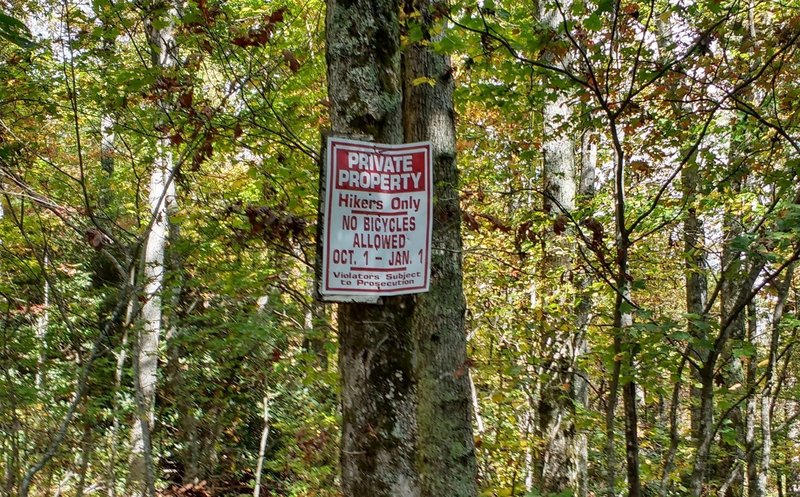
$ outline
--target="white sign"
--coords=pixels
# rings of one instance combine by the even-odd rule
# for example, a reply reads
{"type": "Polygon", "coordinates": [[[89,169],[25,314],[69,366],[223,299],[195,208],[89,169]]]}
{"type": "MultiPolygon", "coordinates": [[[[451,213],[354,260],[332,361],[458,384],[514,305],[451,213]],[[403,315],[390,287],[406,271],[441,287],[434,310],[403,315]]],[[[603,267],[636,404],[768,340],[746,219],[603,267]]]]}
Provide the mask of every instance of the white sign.
{"type": "Polygon", "coordinates": [[[344,300],[375,302],[378,296],[398,295],[425,292],[429,289],[432,206],[432,170],[431,147],[429,142],[398,145],[388,145],[331,137],[327,142],[326,191],[324,209],[322,280],[319,288],[321,296],[352,296],[344,300]]]}

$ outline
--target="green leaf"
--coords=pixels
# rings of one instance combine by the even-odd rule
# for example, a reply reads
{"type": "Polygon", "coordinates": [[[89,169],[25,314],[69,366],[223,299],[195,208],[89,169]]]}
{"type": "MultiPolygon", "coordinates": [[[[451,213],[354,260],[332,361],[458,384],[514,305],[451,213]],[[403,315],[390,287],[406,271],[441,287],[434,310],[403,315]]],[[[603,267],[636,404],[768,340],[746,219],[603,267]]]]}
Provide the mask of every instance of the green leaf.
{"type": "Polygon", "coordinates": [[[734,348],[732,352],[734,356],[739,357],[753,357],[756,353],[756,348],[752,343],[748,342],[743,342],[738,348],[734,348]]]}
{"type": "Polygon", "coordinates": [[[584,25],[588,30],[593,31],[599,31],[602,27],[602,20],[598,12],[594,12],[584,21],[584,25]]]}
{"type": "Polygon", "coordinates": [[[743,250],[741,251],[747,250],[750,245],[752,241],[752,235],[742,235],[738,236],[731,241],[731,247],[735,250],[743,250]]]}
{"type": "Polygon", "coordinates": [[[0,12],[0,38],[4,39],[24,49],[29,49],[35,46],[35,44],[31,38],[30,32],[25,24],[17,19],[0,12]]]}
{"type": "Polygon", "coordinates": [[[613,10],[614,6],[614,0],[599,0],[598,3],[598,10],[595,12],[610,12],[613,10]]]}
{"type": "Polygon", "coordinates": [[[620,304],[620,312],[623,314],[629,314],[634,310],[634,306],[628,301],[624,299],[623,299],[621,303],[620,304]]]}
{"type": "Polygon", "coordinates": [[[421,25],[417,23],[412,23],[414,24],[410,24],[408,31],[408,42],[413,44],[418,42],[422,40],[424,36],[423,31],[421,25]]]}

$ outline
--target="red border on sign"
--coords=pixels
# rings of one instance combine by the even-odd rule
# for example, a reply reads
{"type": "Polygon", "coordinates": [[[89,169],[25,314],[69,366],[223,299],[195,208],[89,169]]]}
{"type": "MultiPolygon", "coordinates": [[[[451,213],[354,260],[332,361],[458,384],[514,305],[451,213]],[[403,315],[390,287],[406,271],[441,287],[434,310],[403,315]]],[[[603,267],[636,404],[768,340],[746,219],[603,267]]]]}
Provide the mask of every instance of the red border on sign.
{"type": "MultiPolygon", "coordinates": [[[[430,275],[432,214],[432,193],[433,187],[431,149],[431,144],[427,142],[412,144],[394,145],[380,144],[330,137],[328,143],[326,170],[326,189],[325,242],[324,269],[322,276],[325,293],[333,295],[352,295],[369,294],[378,296],[383,295],[399,295],[412,293],[416,290],[426,290],[429,286],[430,275]],[[425,185],[427,189],[427,204],[425,236],[425,253],[423,271],[423,280],[421,285],[390,289],[332,287],[330,281],[331,254],[332,210],[334,198],[334,172],[337,167],[337,149],[345,147],[359,149],[387,150],[394,153],[399,152],[417,150],[423,154],[423,161],[425,169],[425,185]]],[[[336,188],[336,192],[349,191],[363,191],[336,188]]],[[[377,268],[370,268],[369,272],[384,272],[377,268]]],[[[382,215],[396,215],[392,213],[376,213],[382,215]]]]}

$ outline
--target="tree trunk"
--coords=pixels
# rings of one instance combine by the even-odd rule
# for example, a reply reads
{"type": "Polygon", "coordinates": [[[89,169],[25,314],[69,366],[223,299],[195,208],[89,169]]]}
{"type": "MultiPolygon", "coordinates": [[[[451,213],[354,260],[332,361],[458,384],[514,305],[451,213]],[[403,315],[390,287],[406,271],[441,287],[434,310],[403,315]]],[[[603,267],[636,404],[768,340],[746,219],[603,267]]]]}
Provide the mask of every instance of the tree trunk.
{"type": "MultiPolygon", "coordinates": [[[[629,262],[631,242],[630,233],[626,224],[626,192],[625,187],[626,161],[621,132],[615,117],[609,117],[614,153],[614,210],[616,253],[616,262],[614,282],[615,288],[615,300],[613,315],[615,366],[614,371],[614,384],[618,381],[621,375],[625,380],[621,382],[625,424],[627,484],[629,497],[639,497],[641,493],[641,485],[639,471],[639,459],[636,376],[635,367],[636,343],[632,341],[630,335],[633,324],[631,282],[632,278],[629,272],[629,262]]],[[[613,431],[613,422],[608,423],[613,431]]],[[[617,392],[613,392],[614,399],[617,392]]]]}
{"type": "Polygon", "coordinates": [[[125,363],[127,359],[128,336],[128,323],[126,323],[121,343],[120,350],[116,355],[114,381],[111,400],[112,424],[109,436],[109,448],[106,472],[106,486],[109,497],[117,497],[117,492],[116,484],[117,480],[116,467],[119,442],[120,422],[120,409],[119,405],[121,401],[121,389],[125,363]]]}
{"type": "Polygon", "coordinates": [[[605,414],[605,429],[606,441],[604,449],[606,461],[606,493],[608,497],[616,497],[616,471],[617,469],[615,421],[618,402],[619,383],[621,368],[621,361],[616,359],[621,350],[621,343],[616,335],[613,340],[613,348],[615,356],[613,363],[611,377],[609,383],[609,390],[605,414]]]}
{"type": "MultiPolygon", "coordinates": [[[[774,399],[775,375],[777,368],[780,338],[780,327],[794,274],[794,265],[787,269],[785,277],[776,287],[777,299],[772,314],[772,319],[769,337],[765,340],[767,347],[767,354],[768,360],[766,370],[764,374],[765,382],[760,398],[760,413],[761,417],[760,430],[762,438],[762,446],[760,462],[753,493],[753,497],[763,497],[767,495],[768,477],[770,469],[772,452],[772,406],[774,399]]],[[[782,482],[778,481],[776,485],[780,488],[782,482]]]]}
{"type": "Polygon", "coordinates": [[[678,410],[680,406],[680,395],[682,387],[682,379],[683,371],[687,362],[685,358],[681,362],[676,373],[676,378],[671,397],[669,412],[669,438],[670,442],[668,451],[665,458],[662,477],[659,492],[659,497],[665,497],[670,494],[671,484],[671,473],[674,467],[675,458],[680,440],[679,427],[678,410]]]}
{"type": "MultiPolygon", "coordinates": [[[[122,401],[121,394],[124,371],[128,355],[129,330],[138,313],[138,300],[135,294],[129,295],[122,326],[123,334],[119,351],[116,355],[114,381],[111,401],[112,423],[110,436],[108,460],[106,474],[106,485],[109,497],[117,497],[117,479],[116,470],[120,428],[120,405],[122,401]]],[[[136,266],[131,266],[127,279],[128,287],[135,288],[137,279],[137,270],[136,266]]]]}
{"type": "Polygon", "coordinates": [[[101,166],[107,173],[111,174],[114,170],[114,144],[115,136],[113,132],[113,118],[108,114],[103,114],[101,117],[100,131],[101,135],[101,145],[100,154],[101,166]]]}
{"type": "Polygon", "coordinates": [[[47,354],[47,333],[49,326],[50,288],[48,277],[49,256],[46,248],[42,261],[43,298],[41,314],[37,319],[35,328],[38,348],[37,368],[35,378],[35,386],[40,395],[43,394],[42,390],[44,386],[46,354],[47,354]]]}
{"type": "MultiPolygon", "coordinates": [[[[131,453],[129,487],[133,495],[154,495],[154,471],[150,441],[150,432],[154,419],[154,414],[159,344],[162,328],[162,295],[165,272],[165,254],[169,230],[169,211],[174,200],[173,163],[169,139],[163,136],[158,142],[157,155],[150,178],[149,201],[151,223],[145,246],[143,265],[144,285],[144,302],[141,309],[142,327],[137,337],[135,361],[137,413],[131,436],[131,453]]],[[[146,28],[153,66],[169,70],[177,64],[177,51],[173,23],[177,13],[174,5],[157,3],[149,6],[146,28]],[[167,24],[163,27],[159,27],[163,22],[167,24]]],[[[169,102],[162,101],[162,110],[169,110],[169,102]]]]}
{"type": "MultiPolygon", "coordinates": [[[[415,298],[410,296],[387,297],[382,305],[348,303],[339,305],[339,368],[342,379],[342,407],[341,474],[342,490],[345,497],[415,497],[420,495],[420,481],[415,467],[417,422],[415,414],[417,383],[414,367],[414,337],[412,319],[415,298]]],[[[399,0],[355,1],[329,0],[326,22],[328,83],[333,134],[391,143],[401,143],[403,139],[401,54],[399,39],[399,0]]]]}
{"type": "MultiPolygon", "coordinates": [[[[745,231],[739,215],[740,210],[731,205],[723,215],[722,278],[720,284],[720,323],[729,323],[727,332],[733,340],[746,340],[746,306],[736,306],[739,296],[750,291],[752,284],[747,282],[747,274],[750,263],[748,256],[740,248],[736,247],[736,241],[745,231]]],[[[749,149],[747,136],[749,124],[744,116],[734,121],[729,152],[730,188],[733,195],[739,195],[746,186],[746,167],[744,161],[749,149]]],[[[724,358],[723,380],[728,386],[745,384],[745,375],[740,358],[732,353],[726,343],[719,351],[724,358]]],[[[736,463],[744,456],[739,448],[721,441],[720,446],[724,454],[717,462],[716,477],[725,482],[731,468],[746,469],[736,463]]],[[[748,439],[746,423],[747,411],[740,406],[734,406],[729,415],[737,434],[737,438],[744,441],[745,445],[755,443],[748,439]]],[[[741,494],[738,483],[745,478],[734,478],[729,486],[736,496],[741,494]]]]}
{"type": "MultiPolygon", "coordinates": [[[[342,489],[345,497],[470,497],[475,495],[475,462],[470,420],[470,397],[468,377],[460,371],[467,367],[464,322],[465,303],[461,287],[461,247],[452,99],[452,77],[448,60],[421,45],[406,47],[405,86],[401,68],[399,1],[349,1],[329,0],[327,20],[327,40],[328,80],[333,134],[391,143],[423,139],[432,141],[435,183],[431,291],[421,295],[384,298],[381,304],[339,304],[339,366],[342,377],[343,429],[341,445],[342,489]],[[414,78],[423,76],[435,79],[435,86],[413,84],[414,78]],[[403,107],[403,89],[408,93],[403,107]]],[[[423,31],[428,35],[438,6],[425,1],[405,4],[406,11],[419,10],[423,31]]]]}
{"type": "MultiPolygon", "coordinates": [[[[584,334],[590,303],[585,291],[589,283],[580,277],[574,290],[574,298],[567,298],[572,292],[543,292],[540,302],[546,322],[542,323],[539,348],[546,361],[538,380],[541,384],[536,398],[534,432],[541,449],[536,451],[534,462],[534,486],[543,493],[559,493],[568,490],[579,493],[578,489],[585,486],[581,479],[583,462],[582,451],[583,443],[575,425],[576,406],[584,396],[585,383],[576,370],[576,360],[586,347],[584,334]],[[560,318],[568,322],[562,325],[557,322],[560,318]],[[554,305],[560,310],[548,312],[554,305]]],[[[574,129],[570,128],[573,118],[573,110],[566,94],[561,93],[553,101],[547,100],[543,105],[543,128],[542,133],[544,210],[555,217],[554,227],[562,225],[575,208],[577,188],[574,129]]],[[[548,237],[548,246],[542,264],[542,275],[546,282],[544,288],[559,287],[546,281],[570,281],[576,265],[574,243],[563,237],[559,227],[548,237]]],[[[556,39],[563,39],[563,19],[558,6],[546,0],[540,0],[537,7],[540,21],[553,32],[556,39]]],[[[561,55],[549,50],[544,50],[541,57],[547,62],[568,69],[571,63],[571,53],[561,55]]],[[[560,5],[565,11],[569,11],[571,5],[569,1],[560,5]]],[[[593,165],[585,165],[584,173],[593,172],[593,165]]],[[[594,182],[587,179],[583,184],[588,185],[594,182]]]]}
{"type": "MultiPolygon", "coordinates": [[[[681,178],[684,197],[688,206],[684,220],[683,230],[686,295],[686,311],[689,316],[687,330],[690,336],[701,342],[707,339],[706,327],[701,324],[707,322],[707,316],[704,315],[707,302],[708,287],[706,274],[707,268],[707,255],[705,243],[705,233],[703,219],[698,215],[695,199],[697,193],[698,177],[698,170],[696,162],[692,161],[681,170],[681,178]]],[[[697,369],[691,368],[692,381],[690,391],[691,432],[693,440],[697,443],[700,418],[700,388],[694,385],[700,382],[697,369]]],[[[690,353],[697,363],[702,363],[706,357],[705,351],[691,348],[690,353]]]]}
{"type": "MultiPolygon", "coordinates": [[[[590,288],[594,278],[588,271],[580,276],[577,291],[578,302],[575,309],[577,334],[574,338],[575,343],[574,347],[575,357],[573,380],[571,384],[575,405],[584,408],[589,407],[589,387],[588,376],[577,363],[578,359],[589,352],[587,334],[591,316],[592,298],[590,288]]],[[[595,197],[595,188],[597,161],[597,146],[593,132],[584,132],[581,145],[581,171],[579,187],[579,197],[581,202],[589,202],[595,197]]],[[[588,490],[588,437],[586,431],[576,431],[573,452],[576,459],[577,474],[575,497],[586,497],[588,490]]]]}
{"type": "Polygon", "coordinates": [[[690,480],[690,496],[695,497],[701,497],[706,476],[706,471],[713,433],[713,385],[714,367],[716,363],[716,354],[712,351],[700,371],[701,390],[700,395],[700,404],[698,416],[698,442],[693,469],[690,480]]]}
{"type": "MultiPolygon", "coordinates": [[[[714,405],[714,382],[717,362],[732,333],[735,317],[732,311],[728,318],[721,323],[719,332],[708,353],[707,357],[700,370],[701,391],[700,418],[698,433],[698,444],[693,465],[689,488],[691,497],[701,497],[706,479],[706,472],[708,468],[710,451],[714,433],[713,409],[714,405]]],[[[749,290],[760,273],[763,266],[754,264],[749,270],[747,275],[742,281],[735,301],[731,306],[731,310],[739,310],[743,309],[749,297],[749,290]]]]}
{"type": "Polygon", "coordinates": [[[148,468],[147,460],[151,457],[148,440],[154,419],[159,343],[162,330],[162,294],[165,271],[164,261],[168,234],[168,183],[171,178],[171,153],[162,147],[160,157],[153,169],[150,185],[149,203],[153,219],[145,247],[144,266],[144,288],[145,300],[141,309],[142,327],[138,335],[134,360],[136,364],[137,416],[131,437],[131,453],[130,488],[134,493],[145,484],[150,487],[153,468],[148,468]]]}
{"type": "MultiPolygon", "coordinates": [[[[449,58],[436,53],[428,43],[418,43],[406,48],[403,59],[404,79],[404,135],[406,142],[430,141],[432,146],[434,193],[432,240],[431,282],[429,292],[418,295],[413,315],[414,340],[417,351],[416,376],[418,385],[417,426],[418,432],[418,460],[422,497],[471,497],[476,495],[475,479],[476,465],[470,413],[470,388],[467,370],[465,317],[466,304],[462,288],[462,245],[453,99],[454,82],[449,58]],[[435,86],[413,83],[419,78],[429,78],[435,82],[435,86]]],[[[442,0],[406,0],[404,8],[407,14],[417,11],[423,15],[415,20],[421,25],[425,42],[434,42],[444,36],[443,30],[434,30],[448,4],[442,0]]]]}
{"type": "Polygon", "coordinates": [[[269,394],[266,394],[263,399],[263,417],[264,425],[259,446],[259,450],[257,462],[257,467],[255,473],[255,477],[253,497],[259,497],[261,490],[261,479],[270,427],[269,394]]]}
{"type": "Polygon", "coordinates": [[[744,422],[745,440],[746,487],[748,497],[764,497],[763,489],[758,489],[758,450],[756,436],[756,409],[759,396],[756,393],[758,355],[758,345],[761,341],[758,332],[758,321],[755,301],[748,304],[746,317],[747,329],[747,340],[756,347],[756,352],[748,357],[746,361],[745,377],[746,381],[745,386],[749,394],[746,401],[744,422]]]}

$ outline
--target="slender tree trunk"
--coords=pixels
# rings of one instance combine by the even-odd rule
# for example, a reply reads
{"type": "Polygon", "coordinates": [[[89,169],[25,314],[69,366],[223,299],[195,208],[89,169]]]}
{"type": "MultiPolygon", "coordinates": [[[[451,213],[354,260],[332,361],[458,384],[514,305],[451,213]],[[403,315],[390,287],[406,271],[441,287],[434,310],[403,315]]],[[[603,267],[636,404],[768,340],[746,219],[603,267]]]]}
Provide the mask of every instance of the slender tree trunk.
{"type": "MultiPolygon", "coordinates": [[[[169,217],[170,205],[174,201],[173,162],[168,138],[162,136],[158,143],[157,157],[150,178],[149,203],[152,220],[144,250],[144,302],[141,310],[142,326],[137,338],[135,362],[137,397],[137,417],[131,434],[131,450],[130,489],[134,496],[143,495],[154,496],[154,472],[150,434],[154,419],[159,343],[162,330],[162,295],[165,273],[165,254],[169,231],[169,217]]],[[[166,70],[177,65],[177,49],[175,41],[173,21],[177,14],[174,6],[168,3],[149,4],[151,17],[146,18],[146,27],[153,65],[166,70]]],[[[163,111],[170,109],[167,100],[161,102],[163,111]]]]}
{"type": "MultiPolygon", "coordinates": [[[[587,409],[589,405],[589,385],[587,372],[582,370],[577,360],[589,352],[587,336],[588,328],[591,319],[592,299],[590,288],[593,281],[592,275],[588,271],[580,276],[577,291],[578,300],[575,311],[576,317],[576,334],[574,347],[575,357],[573,381],[571,382],[575,405],[587,409]]],[[[579,186],[579,200],[583,203],[589,203],[595,196],[595,184],[597,173],[597,146],[594,133],[586,131],[582,136],[581,149],[581,172],[579,186]]],[[[586,497],[588,490],[588,437],[586,431],[576,430],[573,453],[576,459],[577,473],[575,497],[586,497]]]]}
{"type": "Polygon", "coordinates": [[[613,349],[615,356],[613,363],[611,377],[609,383],[609,388],[608,397],[605,414],[605,427],[606,443],[604,447],[606,463],[606,491],[608,497],[616,497],[617,462],[616,451],[616,411],[618,403],[619,384],[621,368],[621,361],[615,358],[621,353],[621,343],[616,335],[613,340],[613,349]]]}
{"type": "Polygon", "coordinates": [[[42,270],[43,278],[43,300],[41,313],[36,322],[36,336],[39,350],[38,351],[37,366],[35,378],[35,382],[36,390],[41,393],[44,386],[46,354],[47,354],[47,333],[49,325],[50,287],[47,276],[49,261],[49,255],[46,251],[43,258],[43,265],[42,270]]]}
{"type": "Polygon", "coordinates": [[[263,467],[270,427],[269,394],[266,394],[263,399],[263,417],[264,425],[260,442],[255,477],[253,497],[259,497],[261,490],[261,479],[263,467]]]}
{"type": "MultiPolygon", "coordinates": [[[[752,497],[763,497],[767,495],[769,473],[771,464],[772,450],[772,405],[774,401],[775,375],[777,368],[780,338],[780,326],[782,321],[791,284],[794,273],[794,265],[788,269],[784,278],[776,287],[777,299],[773,311],[769,337],[765,340],[767,348],[767,367],[765,373],[765,384],[760,397],[760,409],[761,421],[759,426],[762,439],[762,445],[760,463],[756,477],[752,497]]],[[[782,482],[778,480],[776,485],[780,488],[782,482]]]]}
{"type": "Polygon", "coordinates": [[[148,487],[153,485],[146,476],[152,474],[153,468],[147,468],[146,460],[152,458],[151,448],[147,442],[150,436],[149,432],[153,424],[157,374],[159,343],[162,330],[162,294],[165,272],[164,260],[168,233],[167,186],[171,157],[168,151],[162,150],[163,155],[155,166],[151,177],[149,201],[153,218],[153,222],[146,242],[143,273],[145,280],[144,286],[145,300],[141,309],[142,326],[137,338],[135,360],[137,396],[140,400],[137,407],[137,418],[131,435],[131,490],[135,493],[145,482],[148,487]]]}
{"type": "Polygon", "coordinates": [[[123,333],[120,350],[116,355],[115,378],[112,394],[112,424],[109,436],[109,449],[106,473],[106,487],[109,497],[117,497],[117,479],[116,468],[119,443],[120,423],[120,417],[119,408],[124,367],[127,358],[128,336],[128,325],[126,324],[123,333]]]}
{"type": "Polygon", "coordinates": [[[100,131],[101,135],[101,144],[100,153],[101,167],[110,174],[114,171],[114,144],[115,136],[113,130],[114,121],[112,116],[109,114],[103,114],[101,117],[100,131]]]}
{"type": "Polygon", "coordinates": [[[482,435],[485,430],[484,423],[482,417],[480,413],[480,405],[477,390],[473,378],[472,370],[468,370],[468,375],[473,411],[473,415],[475,422],[476,431],[478,435],[482,435]]]}
{"type": "Polygon", "coordinates": [[[626,160],[617,121],[612,118],[610,124],[615,155],[614,183],[616,259],[616,272],[614,281],[616,293],[613,314],[615,365],[614,375],[618,381],[621,372],[626,379],[621,382],[625,424],[627,482],[629,497],[641,497],[641,485],[639,473],[639,457],[636,374],[635,367],[636,343],[631,341],[630,334],[633,324],[631,282],[632,278],[629,272],[630,242],[630,233],[626,225],[626,195],[625,188],[626,160]]]}
{"type": "MultiPolygon", "coordinates": [[[[736,305],[739,297],[742,293],[749,292],[752,284],[747,284],[747,274],[750,263],[749,258],[740,248],[736,247],[736,241],[744,232],[738,209],[731,208],[723,213],[723,229],[722,266],[725,270],[721,280],[720,299],[720,323],[730,322],[728,332],[731,339],[738,340],[746,340],[746,307],[736,305]]],[[[745,117],[735,120],[732,129],[733,136],[729,151],[729,167],[732,177],[730,181],[731,192],[735,195],[740,195],[747,182],[746,169],[743,157],[747,156],[750,141],[747,137],[748,133],[748,124],[745,117]]],[[[720,445],[725,455],[718,459],[716,474],[719,479],[727,481],[727,476],[732,467],[736,471],[745,470],[745,474],[731,480],[729,486],[735,495],[741,494],[739,483],[744,480],[749,468],[736,463],[741,459],[747,459],[739,448],[721,441],[720,445]]],[[[720,352],[724,358],[723,379],[726,385],[744,385],[746,380],[741,359],[730,351],[730,347],[724,344],[720,352]]],[[[747,434],[748,414],[747,408],[753,406],[748,400],[743,410],[741,406],[734,407],[729,416],[737,433],[737,438],[744,441],[745,447],[754,444],[754,432],[747,434]]]]}
{"type": "MultiPolygon", "coordinates": [[[[536,472],[536,484],[540,491],[557,493],[569,489],[576,489],[578,485],[578,459],[574,453],[576,443],[574,391],[576,351],[574,309],[575,302],[565,299],[563,293],[543,296],[541,306],[548,308],[555,303],[561,311],[545,315],[550,322],[545,324],[541,339],[542,352],[547,363],[537,407],[535,433],[543,445],[535,460],[536,472]],[[571,333],[563,332],[557,322],[559,315],[570,321],[567,326],[571,333]],[[570,394],[565,396],[564,385],[570,385],[570,394]]],[[[573,149],[574,143],[561,123],[569,122],[572,113],[564,98],[560,97],[554,102],[544,104],[544,179],[545,209],[560,217],[554,224],[558,225],[574,210],[576,189],[575,166],[573,149]]],[[[571,279],[564,274],[573,271],[572,255],[575,249],[570,242],[556,239],[561,233],[553,233],[543,263],[545,277],[565,281],[571,279]]]]}
{"type": "MultiPolygon", "coordinates": [[[[702,216],[698,212],[698,204],[695,198],[698,192],[699,176],[698,164],[694,157],[690,157],[681,171],[682,193],[687,206],[683,224],[686,311],[689,316],[687,323],[687,332],[699,343],[703,343],[707,338],[708,317],[706,311],[708,296],[708,286],[707,275],[708,265],[704,223],[702,216]]],[[[700,371],[690,366],[691,380],[689,390],[691,438],[695,446],[700,446],[701,403],[702,393],[700,371]]],[[[669,488],[669,475],[673,464],[672,460],[678,448],[676,410],[680,384],[680,378],[675,387],[671,409],[671,440],[668,459],[662,480],[661,491],[664,496],[669,488]]],[[[698,364],[703,364],[707,358],[707,351],[690,345],[687,349],[687,354],[698,364]]],[[[673,37],[674,27],[666,23],[660,23],[661,40],[667,40],[673,37]]],[[[679,114],[692,111],[690,105],[676,102],[673,106],[675,113],[679,114]]],[[[692,154],[692,150],[685,150],[682,155],[692,154]]]]}
{"type": "MultiPolygon", "coordinates": [[[[110,175],[113,173],[115,160],[114,156],[115,136],[113,129],[114,123],[114,118],[108,108],[104,108],[100,118],[100,164],[102,169],[110,175]]],[[[107,57],[113,55],[116,43],[116,37],[110,33],[114,25],[114,20],[107,10],[102,7],[98,7],[95,12],[96,16],[100,19],[104,30],[103,35],[102,50],[107,57]]],[[[111,65],[107,63],[103,65],[103,76],[107,77],[107,68],[111,65]]]]}
{"type": "MultiPolygon", "coordinates": [[[[700,379],[702,386],[701,393],[700,416],[698,444],[689,484],[690,496],[695,497],[700,497],[703,492],[714,433],[714,419],[713,415],[714,399],[714,382],[717,363],[733,331],[735,318],[731,313],[729,318],[721,323],[719,332],[700,370],[700,379]]],[[[736,301],[732,304],[731,309],[743,309],[749,296],[749,291],[762,269],[762,265],[753,265],[742,282],[736,301]]]]}
{"type": "MultiPolygon", "coordinates": [[[[698,213],[695,198],[698,182],[698,170],[696,162],[692,161],[683,168],[681,175],[683,194],[688,206],[686,212],[683,231],[686,292],[686,310],[690,317],[688,321],[688,333],[700,342],[707,339],[706,327],[702,324],[708,320],[704,314],[707,302],[708,287],[706,274],[707,268],[707,254],[705,244],[705,233],[703,221],[698,213]]],[[[697,444],[700,415],[700,389],[695,385],[699,382],[698,371],[692,367],[691,372],[693,379],[690,389],[691,415],[691,428],[692,438],[697,444]]],[[[691,348],[690,353],[698,363],[702,363],[706,355],[705,351],[691,348]]]]}
{"type": "Polygon", "coordinates": [[[713,378],[716,355],[713,350],[700,371],[701,390],[700,395],[700,405],[698,419],[698,443],[695,461],[690,481],[690,496],[695,497],[701,497],[706,476],[706,469],[712,440],[713,412],[713,378]]]}
{"type": "Polygon", "coordinates": [[[669,408],[670,444],[665,460],[659,493],[660,497],[668,497],[671,487],[671,474],[673,470],[678,447],[680,441],[678,411],[680,404],[680,395],[682,387],[682,377],[686,362],[685,357],[681,362],[677,370],[676,375],[677,380],[674,384],[669,408]]]}
{"type": "Polygon", "coordinates": [[[78,471],[78,481],[75,496],[78,497],[83,497],[85,491],[88,471],[94,447],[93,426],[87,423],[84,427],[81,446],[80,463],[78,471]]]}
{"type": "Polygon", "coordinates": [[[747,358],[745,372],[745,386],[748,392],[752,392],[746,400],[744,425],[745,437],[746,488],[748,497],[762,497],[764,492],[759,492],[758,483],[758,451],[756,435],[756,409],[759,396],[755,394],[756,389],[757,373],[759,359],[758,352],[758,346],[761,341],[758,332],[758,321],[755,302],[750,302],[747,307],[746,321],[747,325],[747,340],[756,347],[756,352],[747,358]]]}
{"type": "MultiPolygon", "coordinates": [[[[704,221],[698,210],[697,196],[699,180],[699,170],[696,157],[686,157],[694,151],[687,149],[680,154],[688,160],[681,171],[682,194],[687,207],[683,222],[684,261],[686,309],[688,317],[686,330],[696,343],[704,343],[708,338],[709,317],[705,314],[708,298],[708,256],[706,245],[704,221]]],[[[690,366],[689,399],[691,438],[694,446],[698,448],[701,444],[702,401],[702,379],[699,369],[690,366]]],[[[659,49],[676,37],[676,27],[670,23],[658,20],[659,49]]],[[[695,364],[704,364],[707,359],[707,351],[690,343],[687,352],[695,364]]],[[[675,115],[693,112],[691,104],[680,101],[678,95],[674,95],[673,111],[675,115]]],[[[665,496],[669,489],[669,474],[672,468],[672,461],[668,460],[662,480],[661,494],[665,496]]],[[[677,428],[671,419],[671,442],[669,451],[673,458],[679,441],[676,437],[677,428]]],[[[671,418],[677,408],[673,404],[671,418]]],[[[673,394],[680,392],[677,384],[673,394]]],[[[685,481],[688,486],[691,481],[685,481]]]]}
{"type": "MultiPolygon", "coordinates": [[[[637,411],[637,385],[634,380],[635,374],[634,358],[636,353],[635,344],[627,343],[623,353],[628,372],[631,378],[623,383],[623,404],[625,416],[626,462],[628,481],[628,497],[637,497],[641,496],[641,486],[639,470],[638,416],[637,411]]],[[[626,330],[632,326],[632,315],[621,310],[616,320],[619,324],[619,330],[626,330]]],[[[630,297],[629,283],[625,282],[618,286],[623,293],[617,298],[630,297]]]]}

